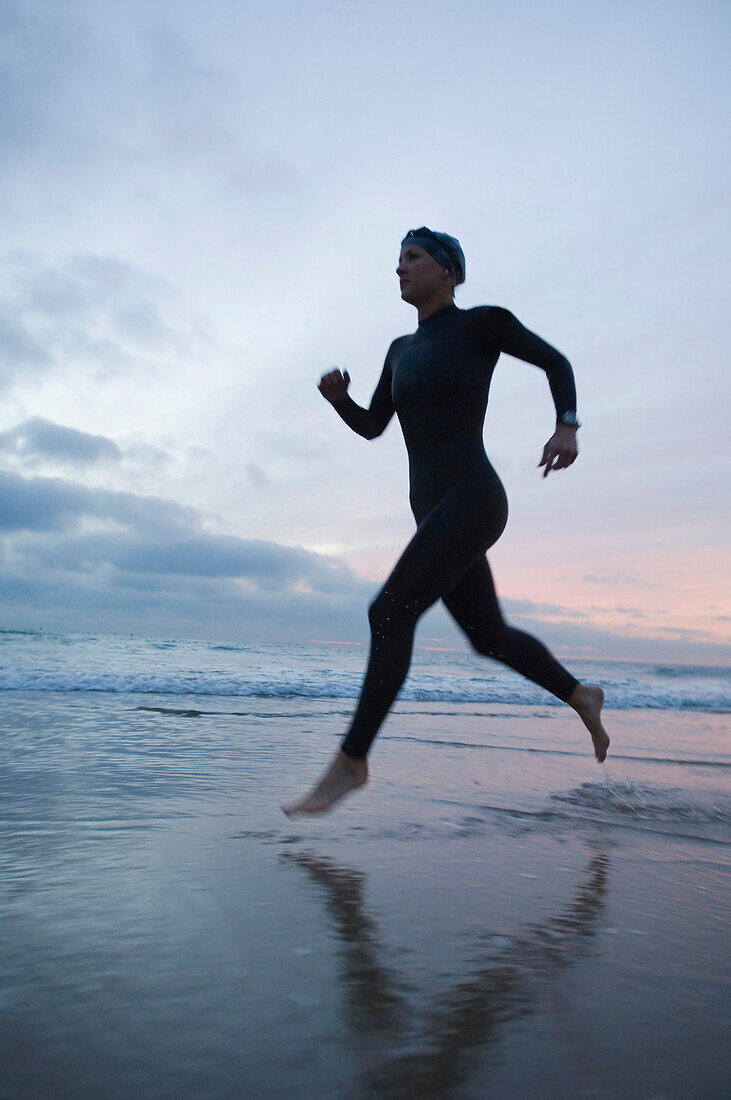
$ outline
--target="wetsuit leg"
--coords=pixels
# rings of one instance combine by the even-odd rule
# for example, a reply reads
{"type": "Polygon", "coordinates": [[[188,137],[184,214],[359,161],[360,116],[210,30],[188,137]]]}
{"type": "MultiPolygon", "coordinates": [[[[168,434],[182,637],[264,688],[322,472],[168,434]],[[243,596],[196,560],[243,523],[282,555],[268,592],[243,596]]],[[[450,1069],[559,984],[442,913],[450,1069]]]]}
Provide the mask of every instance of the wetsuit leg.
{"type": "Polygon", "coordinates": [[[412,655],[414,631],[419,617],[440,598],[453,591],[460,579],[500,535],[505,525],[506,513],[502,488],[495,477],[495,508],[479,508],[476,515],[474,503],[479,487],[467,481],[454,486],[426,516],[369,611],[372,638],[369,662],[359,703],[349,731],[341,747],[346,754],[355,758],[365,757],[372,741],[396,697],[407,675],[412,655]]]}
{"type": "Polygon", "coordinates": [[[547,690],[566,703],[579,683],[551,654],[542,643],[531,635],[508,625],[503,619],[497,598],[490,568],[486,559],[482,558],[472,566],[448,595],[443,598],[444,603],[477,652],[506,664],[524,676],[547,690]]]}

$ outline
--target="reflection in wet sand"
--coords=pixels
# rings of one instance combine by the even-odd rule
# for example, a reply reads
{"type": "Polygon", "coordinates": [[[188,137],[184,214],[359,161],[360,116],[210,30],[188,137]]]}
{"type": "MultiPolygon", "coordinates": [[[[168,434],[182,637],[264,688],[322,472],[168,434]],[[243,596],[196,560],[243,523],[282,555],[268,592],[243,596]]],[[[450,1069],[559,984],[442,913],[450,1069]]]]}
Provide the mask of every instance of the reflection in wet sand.
{"type": "Polygon", "coordinates": [[[331,861],[306,853],[286,853],[281,858],[305,866],[315,881],[325,888],[329,914],[341,943],[345,967],[343,978],[347,992],[346,1005],[348,1024],[356,1037],[369,1033],[379,1035],[393,1035],[402,1030],[406,1022],[407,1006],[404,996],[405,988],[391,971],[379,962],[379,945],[374,922],[365,915],[362,897],[365,876],[360,872],[335,866],[331,861]]]}
{"type": "Polygon", "coordinates": [[[607,892],[608,859],[605,853],[593,854],[575,897],[562,912],[514,936],[481,936],[474,946],[480,958],[471,975],[422,1013],[418,1050],[414,1050],[414,1019],[418,1010],[408,998],[407,983],[379,962],[380,947],[376,923],[364,914],[363,903],[364,874],[336,866],[330,859],[305,852],[284,854],[281,859],[301,865],[323,889],[328,911],[342,945],[345,964],[343,979],[348,1023],[355,1046],[362,1047],[369,1039],[388,1040],[389,1048],[379,1065],[367,1069],[363,1084],[372,1095],[433,1097],[446,1095],[450,1089],[464,1083],[476,1056],[501,1040],[505,1024],[538,1011],[551,979],[588,951],[607,892]],[[395,1044],[408,1044],[408,1053],[393,1052],[395,1044]]]}

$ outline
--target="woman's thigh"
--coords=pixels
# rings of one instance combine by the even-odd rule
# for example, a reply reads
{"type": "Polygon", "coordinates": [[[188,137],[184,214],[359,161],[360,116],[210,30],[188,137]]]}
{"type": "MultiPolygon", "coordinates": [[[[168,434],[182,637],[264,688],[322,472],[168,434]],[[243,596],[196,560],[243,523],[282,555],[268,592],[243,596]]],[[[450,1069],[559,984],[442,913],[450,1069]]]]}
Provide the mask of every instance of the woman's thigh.
{"type": "Polygon", "coordinates": [[[504,625],[490,568],[486,558],[482,555],[465,573],[450,592],[443,597],[443,602],[454,619],[470,640],[474,642],[483,635],[485,631],[504,625]]]}
{"type": "Polygon", "coordinates": [[[501,509],[492,516],[482,502],[476,508],[476,495],[469,485],[459,485],[449,491],[421,521],[414,536],[404,551],[384,587],[382,595],[417,616],[439,599],[449,594],[474,565],[482,559],[488,547],[496,541],[504,526],[505,519],[501,501],[497,502],[501,509]]]}

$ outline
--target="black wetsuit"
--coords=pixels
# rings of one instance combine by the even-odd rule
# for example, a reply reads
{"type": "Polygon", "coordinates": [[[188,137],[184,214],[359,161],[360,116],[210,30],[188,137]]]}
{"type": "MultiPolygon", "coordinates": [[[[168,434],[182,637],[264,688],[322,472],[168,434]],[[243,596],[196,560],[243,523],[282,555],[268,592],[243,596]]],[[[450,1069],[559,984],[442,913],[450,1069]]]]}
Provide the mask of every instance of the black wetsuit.
{"type": "Polygon", "coordinates": [[[555,349],[522,326],[509,311],[493,306],[462,310],[451,304],[420,323],[417,332],[393,341],[369,409],[363,409],[347,396],[334,405],[342,419],[357,433],[369,439],[381,434],[396,411],[402,428],[409,456],[410,502],[418,526],[416,532],[369,611],[372,636],[371,654],[359,704],[341,749],[352,758],[363,758],[408,674],[417,619],[440,597],[476,651],[505,663],[566,702],[579,682],[532,636],[507,625],[502,618],[485,552],[500,537],[507,520],[507,501],[503,486],[485,454],[482,435],[491,378],[501,351],[539,365],[547,374],[558,416],[576,409],[573,373],[569,362],[555,349]]]}

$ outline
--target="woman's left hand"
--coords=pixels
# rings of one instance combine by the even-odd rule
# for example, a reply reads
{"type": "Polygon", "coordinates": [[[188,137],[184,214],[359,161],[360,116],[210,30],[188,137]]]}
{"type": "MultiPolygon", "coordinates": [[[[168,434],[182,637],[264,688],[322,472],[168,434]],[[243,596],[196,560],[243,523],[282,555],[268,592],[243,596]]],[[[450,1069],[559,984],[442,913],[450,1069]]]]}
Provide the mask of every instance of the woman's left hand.
{"type": "Polygon", "coordinates": [[[577,432],[576,428],[564,425],[558,425],[554,434],[544,447],[543,455],[538,467],[545,467],[543,474],[544,479],[551,470],[558,470],[568,467],[576,460],[578,453],[576,438],[577,432]]]}

